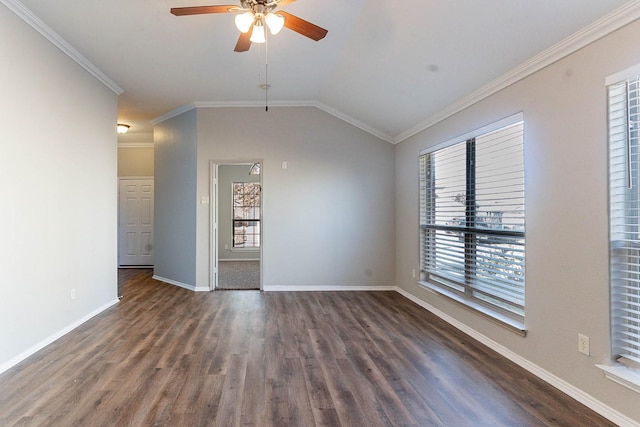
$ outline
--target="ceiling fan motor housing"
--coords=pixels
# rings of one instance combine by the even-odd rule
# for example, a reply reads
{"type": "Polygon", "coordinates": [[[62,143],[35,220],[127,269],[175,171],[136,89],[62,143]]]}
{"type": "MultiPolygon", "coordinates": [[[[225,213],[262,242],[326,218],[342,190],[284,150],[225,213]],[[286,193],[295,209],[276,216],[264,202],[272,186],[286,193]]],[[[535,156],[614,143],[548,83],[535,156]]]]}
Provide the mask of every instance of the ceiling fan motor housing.
{"type": "Polygon", "coordinates": [[[244,9],[250,10],[255,14],[261,14],[265,15],[275,9],[278,5],[278,1],[274,0],[241,0],[241,4],[244,9]]]}

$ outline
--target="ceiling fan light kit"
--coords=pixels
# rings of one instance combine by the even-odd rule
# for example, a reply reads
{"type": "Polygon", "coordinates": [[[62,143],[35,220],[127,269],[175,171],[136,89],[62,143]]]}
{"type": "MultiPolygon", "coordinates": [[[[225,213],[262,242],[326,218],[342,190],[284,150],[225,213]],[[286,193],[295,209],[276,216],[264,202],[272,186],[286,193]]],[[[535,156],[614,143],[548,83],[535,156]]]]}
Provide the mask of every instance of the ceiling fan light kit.
{"type": "Polygon", "coordinates": [[[247,12],[237,15],[235,21],[236,26],[241,33],[246,33],[253,27],[253,35],[256,39],[252,37],[251,41],[255,43],[264,43],[266,40],[264,36],[264,23],[268,27],[272,35],[278,34],[284,26],[285,19],[282,15],[269,12],[265,16],[261,13],[254,14],[251,10],[247,12]],[[258,30],[259,35],[256,35],[256,30],[258,30]]]}

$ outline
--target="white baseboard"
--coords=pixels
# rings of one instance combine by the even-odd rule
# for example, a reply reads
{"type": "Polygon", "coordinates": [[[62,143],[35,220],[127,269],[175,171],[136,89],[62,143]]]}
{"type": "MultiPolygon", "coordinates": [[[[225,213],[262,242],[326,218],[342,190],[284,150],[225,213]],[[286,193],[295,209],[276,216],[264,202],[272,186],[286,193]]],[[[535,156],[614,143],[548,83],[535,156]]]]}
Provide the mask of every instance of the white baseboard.
{"type": "Polygon", "coordinates": [[[399,287],[395,287],[396,291],[405,297],[424,308],[448,323],[510,360],[544,381],[606,418],[622,427],[640,427],[640,423],[613,409],[582,390],[542,368],[468,326],[429,304],[403,289],[399,287]]]}
{"type": "Polygon", "coordinates": [[[289,291],[293,292],[330,291],[396,291],[396,286],[358,286],[330,285],[316,285],[310,286],[288,285],[263,285],[263,291],[268,292],[284,292],[289,291]]]}
{"type": "Polygon", "coordinates": [[[26,359],[32,355],[55,341],[73,330],[87,321],[111,307],[119,302],[119,299],[115,299],[91,312],[80,319],[74,322],[66,327],[51,335],[35,345],[11,359],[0,366],[0,374],[6,371],[26,359]]]}
{"type": "Polygon", "coordinates": [[[152,278],[159,281],[176,286],[195,292],[208,292],[211,290],[207,287],[198,287],[169,279],[154,275],[152,278]]]}

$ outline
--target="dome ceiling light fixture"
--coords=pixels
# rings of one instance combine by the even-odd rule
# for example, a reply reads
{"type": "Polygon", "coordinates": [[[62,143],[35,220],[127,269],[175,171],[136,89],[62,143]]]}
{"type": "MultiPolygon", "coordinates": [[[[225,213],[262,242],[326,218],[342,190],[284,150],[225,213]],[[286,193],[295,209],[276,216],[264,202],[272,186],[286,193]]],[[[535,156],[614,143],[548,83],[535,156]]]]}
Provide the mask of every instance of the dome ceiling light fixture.
{"type": "Polygon", "coordinates": [[[130,125],[119,123],[117,125],[117,133],[119,134],[123,134],[127,133],[130,127],[130,125]]]}
{"type": "Polygon", "coordinates": [[[240,0],[240,6],[232,5],[202,6],[171,8],[170,12],[176,16],[222,13],[237,13],[235,20],[236,26],[241,33],[234,51],[239,52],[248,51],[252,43],[266,43],[266,26],[272,35],[278,34],[284,27],[316,41],[323,39],[328,34],[327,30],[289,13],[277,9],[297,0],[240,0]]]}

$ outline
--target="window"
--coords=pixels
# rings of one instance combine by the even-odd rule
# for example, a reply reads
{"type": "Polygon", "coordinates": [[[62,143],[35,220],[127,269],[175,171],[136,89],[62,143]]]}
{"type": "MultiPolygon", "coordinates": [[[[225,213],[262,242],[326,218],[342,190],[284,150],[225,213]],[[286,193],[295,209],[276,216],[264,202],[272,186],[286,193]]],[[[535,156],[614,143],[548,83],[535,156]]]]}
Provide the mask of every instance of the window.
{"type": "Polygon", "coordinates": [[[640,179],[640,140],[639,136],[640,118],[640,76],[633,79],[613,84],[608,87],[609,154],[610,264],[610,275],[612,354],[618,361],[640,368],[640,179]]]}
{"type": "Polygon", "coordinates": [[[472,307],[490,309],[484,313],[523,322],[525,302],[525,233],[523,128],[522,115],[519,114],[438,149],[420,154],[420,198],[421,280],[472,307]]]}
{"type": "Polygon", "coordinates": [[[234,182],[232,194],[233,200],[233,248],[260,248],[260,223],[261,187],[259,183],[246,182],[234,182]]]}

